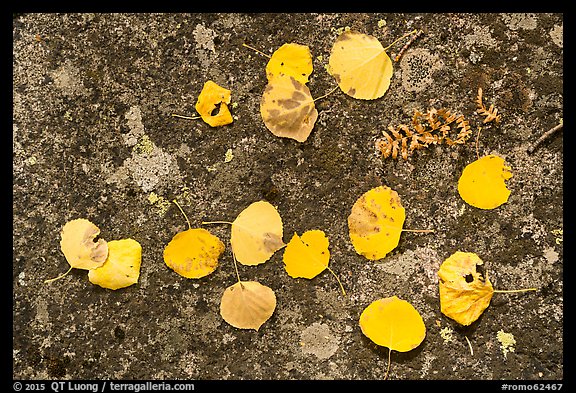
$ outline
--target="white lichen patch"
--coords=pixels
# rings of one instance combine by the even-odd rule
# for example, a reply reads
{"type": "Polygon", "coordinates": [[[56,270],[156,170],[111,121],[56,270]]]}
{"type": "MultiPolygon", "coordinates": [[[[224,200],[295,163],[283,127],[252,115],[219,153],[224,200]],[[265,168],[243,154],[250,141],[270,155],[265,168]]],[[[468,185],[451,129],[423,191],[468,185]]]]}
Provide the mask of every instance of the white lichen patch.
{"type": "Polygon", "coordinates": [[[507,354],[515,351],[515,347],[516,341],[513,335],[514,334],[504,332],[503,330],[499,330],[497,333],[497,338],[500,343],[500,347],[503,353],[505,359],[506,357],[507,359],[507,354]]]}
{"type": "Polygon", "coordinates": [[[302,331],[300,344],[302,352],[305,354],[310,354],[314,355],[320,359],[326,359],[332,356],[337,351],[339,342],[339,338],[333,335],[327,325],[316,322],[311,325],[302,331]]]}
{"type": "Polygon", "coordinates": [[[454,342],[454,338],[453,335],[454,331],[449,327],[444,327],[444,328],[440,330],[440,334],[445,344],[450,342],[454,342]]]}
{"type": "Polygon", "coordinates": [[[549,33],[552,40],[558,47],[563,48],[563,25],[556,25],[549,33]]]}
{"type": "Polygon", "coordinates": [[[61,90],[64,95],[69,97],[84,96],[90,93],[83,83],[78,68],[74,67],[70,61],[67,61],[53,72],[50,74],[54,81],[54,85],[61,90]]]}
{"type": "Polygon", "coordinates": [[[400,63],[400,67],[402,71],[402,85],[405,90],[415,92],[420,92],[424,90],[433,83],[432,73],[443,67],[443,63],[438,56],[425,49],[419,48],[408,49],[404,55],[400,63]]]}
{"type": "Polygon", "coordinates": [[[537,20],[535,14],[527,13],[514,13],[512,14],[504,14],[503,17],[504,20],[509,29],[514,31],[519,29],[530,30],[534,30],[537,26],[537,20]]]}
{"type": "Polygon", "coordinates": [[[139,139],[144,135],[144,126],[142,120],[142,116],[140,108],[137,106],[132,106],[129,110],[125,115],[125,119],[127,120],[127,125],[130,130],[127,134],[123,135],[124,143],[128,146],[133,146],[137,144],[139,139]]]}
{"type": "Polygon", "coordinates": [[[215,53],[214,39],[218,35],[214,31],[208,28],[201,24],[198,24],[195,28],[193,32],[194,38],[197,43],[198,47],[204,49],[209,50],[215,53]]]}

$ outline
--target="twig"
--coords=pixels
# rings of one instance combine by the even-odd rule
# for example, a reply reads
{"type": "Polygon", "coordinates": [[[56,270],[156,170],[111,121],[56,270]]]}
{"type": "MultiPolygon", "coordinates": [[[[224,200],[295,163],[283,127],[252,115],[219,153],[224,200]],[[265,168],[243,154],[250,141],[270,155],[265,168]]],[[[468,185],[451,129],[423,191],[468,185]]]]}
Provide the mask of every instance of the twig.
{"type": "Polygon", "coordinates": [[[539,145],[557,131],[563,128],[563,122],[560,122],[560,123],[546,132],[541,136],[536,141],[533,145],[528,148],[527,151],[531,155],[539,145]]]}

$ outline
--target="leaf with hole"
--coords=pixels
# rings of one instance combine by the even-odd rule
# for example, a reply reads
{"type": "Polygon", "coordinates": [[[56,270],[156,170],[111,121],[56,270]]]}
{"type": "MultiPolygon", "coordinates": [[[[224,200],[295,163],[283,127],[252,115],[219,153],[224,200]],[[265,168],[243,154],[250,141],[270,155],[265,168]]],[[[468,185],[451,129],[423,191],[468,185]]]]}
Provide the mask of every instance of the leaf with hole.
{"type": "Polygon", "coordinates": [[[220,313],[223,319],[229,324],[240,329],[253,329],[257,331],[272,315],[276,307],[276,297],[272,289],[255,281],[240,281],[226,288],[222,296],[220,306],[220,313]]]}
{"type": "Polygon", "coordinates": [[[349,236],[356,252],[371,260],[377,260],[383,258],[398,245],[405,218],[405,210],[396,191],[386,186],[380,186],[370,190],[361,196],[355,203],[348,218],[349,236]]]}
{"type": "Polygon", "coordinates": [[[439,280],[440,304],[441,312],[462,325],[468,326],[479,318],[479,317],[489,305],[494,292],[493,287],[484,269],[483,262],[476,253],[457,251],[442,263],[438,272],[439,280]]]}
{"type": "Polygon", "coordinates": [[[227,104],[230,104],[231,96],[231,91],[222,87],[210,80],[205,83],[196,103],[195,108],[205,122],[212,127],[222,126],[233,122],[232,116],[228,108],[227,104]]]}

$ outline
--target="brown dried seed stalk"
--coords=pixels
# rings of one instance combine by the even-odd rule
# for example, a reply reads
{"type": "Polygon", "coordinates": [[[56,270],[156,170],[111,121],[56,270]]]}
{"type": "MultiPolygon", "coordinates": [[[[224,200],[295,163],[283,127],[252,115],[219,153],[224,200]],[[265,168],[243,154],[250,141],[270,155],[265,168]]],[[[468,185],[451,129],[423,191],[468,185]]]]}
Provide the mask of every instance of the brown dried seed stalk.
{"type": "Polygon", "coordinates": [[[414,150],[425,148],[432,144],[440,144],[445,143],[450,146],[465,143],[471,134],[469,123],[464,119],[463,115],[457,116],[453,114],[448,110],[444,108],[437,110],[433,108],[424,113],[416,110],[412,118],[411,124],[412,128],[405,124],[401,124],[395,127],[389,126],[388,129],[389,132],[383,131],[383,138],[376,141],[376,147],[382,154],[384,158],[391,157],[395,160],[400,154],[405,161],[414,150]],[[460,130],[455,139],[450,138],[450,131],[460,130]]]}
{"type": "Polygon", "coordinates": [[[482,96],[482,88],[479,87],[476,101],[477,105],[477,113],[482,116],[486,116],[483,122],[485,124],[491,121],[498,123],[501,117],[498,113],[498,109],[496,109],[493,104],[487,109],[483,103],[482,96]]]}

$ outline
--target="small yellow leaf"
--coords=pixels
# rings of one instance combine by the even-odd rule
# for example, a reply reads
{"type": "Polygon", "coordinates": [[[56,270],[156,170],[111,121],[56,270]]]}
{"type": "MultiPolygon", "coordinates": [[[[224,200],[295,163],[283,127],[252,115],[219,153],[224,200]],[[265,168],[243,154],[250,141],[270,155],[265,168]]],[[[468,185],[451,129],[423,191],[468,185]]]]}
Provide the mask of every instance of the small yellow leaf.
{"type": "Polygon", "coordinates": [[[386,186],[380,186],[366,192],[356,201],[348,218],[349,235],[356,252],[371,260],[377,260],[383,258],[398,245],[405,218],[405,210],[401,204],[399,196],[395,191],[386,186]]]}
{"type": "Polygon", "coordinates": [[[304,84],[308,82],[308,76],[313,72],[312,57],[308,46],[292,43],[286,43],[274,52],[269,61],[266,67],[267,78],[269,79],[282,74],[291,76],[301,83],[304,84]]]}
{"type": "Polygon", "coordinates": [[[394,296],[373,301],[361,314],[359,324],[364,335],[365,335],[378,345],[401,352],[407,352],[419,346],[424,339],[426,334],[426,328],[419,312],[408,302],[394,296]]]}
{"type": "Polygon", "coordinates": [[[305,142],[312,130],[318,115],[316,108],[309,89],[306,85],[298,81],[293,76],[281,74],[274,76],[269,80],[262,97],[260,105],[260,113],[265,125],[275,136],[295,139],[300,142],[305,142]]]}
{"type": "Polygon", "coordinates": [[[340,88],[345,94],[358,99],[372,100],[383,96],[388,89],[393,72],[392,62],[381,44],[375,37],[350,30],[342,33],[335,42],[332,48],[329,60],[329,72],[336,80],[340,88]]]}
{"type": "Polygon", "coordinates": [[[124,239],[120,240],[114,240],[107,243],[109,248],[108,257],[103,265],[95,269],[89,271],[88,275],[90,282],[105,288],[114,290],[130,286],[138,282],[140,273],[142,249],[141,245],[135,240],[131,239],[124,239]]]}
{"type": "Polygon", "coordinates": [[[88,220],[84,219],[76,219],[66,223],[61,231],[61,249],[68,262],[72,268],[84,269],[88,270],[96,268],[104,264],[108,255],[108,247],[107,243],[104,239],[100,239],[96,242],[93,241],[100,232],[99,228],[88,220]]]}
{"type": "Polygon", "coordinates": [[[483,262],[476,254],[472,253],[457,251],[443,262],[438,272],[439,279],[440,305],[442,313],[459,323],[466,326],[476,321],[488,306],[490,302],[494,292],[492,285],[488,277],[487,273],[483,273],[483,262]]]}
{"type": "Polygon", "coordinates": [[[218,265],[218,260],[225,248],[223,243],[215,236],[205,229],[199,228],[185,230],[176,234],[166,247],[163,254],[166,265],[182,276],[188,278],[200,278],[208,275],[214,271],[218,265]]]}
{"type": "Polygon", "coordinates": [[[508,201],[510,193],[506,186],[505,181],[512,177],[511,168],[504,165],[504,159],[494,155],[487,155],[471,163],[465,167],[461,176],[458,182],[458,191],[463,200],[472,206],[482,209],[493,209],[508,201]]]}
{"type": "Polygon", "coordinates": [[[211,126],[214,127],[220,126],[232,123],[233,119],[231,114],[227,106],[230,102],[231,98],[231,91],[221,87],[212,81],[206,81],[196,103],[195,108],[205,122],[211,126]],[[217,108],[219,104],[218,112],[213,115],[213,111],[217,108]]]}
{"type": "Polygon", "coordinates": [[[274,253],[285,245],[283,241],[283,226],[281,218],[276,208],[266,201],[259,201],[253,203],[241,212],[237,217],[232,224],[231,235],[231,246],[237,261],[244,265],[257,265],[266,262],[274,253]]]}
{"type": "Polygon", "coordinates": [[[301,278],[312,279],[327,268],[330,259],[329,242],[323,231],[319,230],[305,231],[300,238],[296,232],[290,241],[286,246],[283,257],[286,272],[293,278],[301,278]]]}
{"type": "Polygon", "coordinates": [[[276,297],[272,289],[257,282],[253,281],[239,281],[225,290],[221,299],[220,309],[220,313],[222,317],[226,322],[235,327],[241,329],[253,329],[257,331],[261,326],[265,322],[272,316],[276,306],[276,297]]]}

